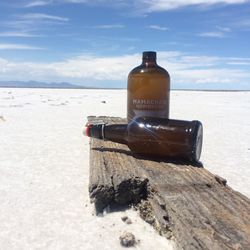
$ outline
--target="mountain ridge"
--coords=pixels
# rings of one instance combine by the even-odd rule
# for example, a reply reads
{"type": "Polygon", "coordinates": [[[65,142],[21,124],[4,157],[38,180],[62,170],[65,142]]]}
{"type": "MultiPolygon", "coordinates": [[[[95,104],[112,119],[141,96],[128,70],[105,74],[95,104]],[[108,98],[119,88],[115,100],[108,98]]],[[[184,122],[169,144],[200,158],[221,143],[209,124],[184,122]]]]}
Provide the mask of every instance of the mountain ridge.
{"type": "Polygon", "coordinates": [[[83,89],[98,88],[96,87],[92,87],[82,86],[65,82],[51,82],[49,83],[37,81],[0,81],[0,87],[13,88],[53,88],[79,89],[83,89]]]}

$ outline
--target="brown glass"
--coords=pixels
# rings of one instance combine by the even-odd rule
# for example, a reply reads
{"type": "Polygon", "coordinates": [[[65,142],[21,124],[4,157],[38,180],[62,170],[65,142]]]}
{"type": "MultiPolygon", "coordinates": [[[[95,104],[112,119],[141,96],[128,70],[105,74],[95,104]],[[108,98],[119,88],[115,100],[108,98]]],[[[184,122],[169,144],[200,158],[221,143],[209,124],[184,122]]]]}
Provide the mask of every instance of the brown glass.
{"type": "Polygon", "coordinates": [[[184,159],[192,161],[198,161],[200,157],[202,145],[202,124],[198,121],[188,121],[159,118],[149,117],[143,117],[139,118],[136,118],[128,124],[94,125],[90,128],[90,132],[89,136],[101,139],[111,140],[112,141],[125,144],[130,148],[130,150],[138,154],[158,157],[176,159],[184,159]]]}
{"type": "Polygon", "coordinates": [[[169,109],[170,87],[170,77],[167,71],[156,63],[156,52],[143,52],[143,60],[141,65],[135,68],[130,72],[128,76],[127,93],[127,117],[128,123],[135,117],[146,116],[168,118],[169,116],[169,109]]]}

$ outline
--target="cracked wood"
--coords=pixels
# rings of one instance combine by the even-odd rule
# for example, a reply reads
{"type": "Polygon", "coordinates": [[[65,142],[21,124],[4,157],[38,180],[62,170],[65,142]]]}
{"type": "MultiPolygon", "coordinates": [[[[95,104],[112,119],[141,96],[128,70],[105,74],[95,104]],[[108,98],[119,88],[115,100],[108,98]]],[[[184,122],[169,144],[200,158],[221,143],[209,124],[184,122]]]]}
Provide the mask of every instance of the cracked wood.
{"type": "MultiPolygon", "coordinates": [[[[114,203],[125,205],[139,203],[138,208],[143,219],[154,226],[159,232],[167,237],[175,240],[178,249],[250,249],[250,199],[232,189],[226,184],[226,180],[218,176],[214,175],[204,168],[181,163],[167,162],[163,160],[157,160],[141,158],[135,155],[124,145],[102,140],[90,139],[90,175],[89,186],[90,198],[95,204],[97,212],[102,211],[105,207],[114,203]]],[[[124,119],[112,117],[88,117],[89,122],[94,123],[125,123],[124,119]]]]}

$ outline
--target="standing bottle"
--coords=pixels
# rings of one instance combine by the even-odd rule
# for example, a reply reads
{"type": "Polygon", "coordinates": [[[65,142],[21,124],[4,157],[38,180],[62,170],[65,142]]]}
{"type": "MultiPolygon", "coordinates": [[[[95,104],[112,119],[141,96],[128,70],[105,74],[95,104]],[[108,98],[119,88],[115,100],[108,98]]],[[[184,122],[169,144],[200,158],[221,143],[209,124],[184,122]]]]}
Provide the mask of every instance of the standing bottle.
{"type": "Polygon", "coordinates": [[[169,118],[169,109],[170,87],[170,77],[167,71],[161,67],[157,65],[156,60],[156,52],[151,51],[143,52],[142,64],[131,71],[128,76],[127,95],[127,120],[128,122],[137,117],[145,116],[156,117],[169,118]]]}
{"type": "Polygon", "coordinates": [[[200,157],[202,146],[202,141],[203,135],[202,124],[198,121],[188,121],[149,117],[139,117],[126,124],[87,124],[86,130],[84,134],[91,137],[108,140],[119,143],[128,145],[131,151],[139,154],[164,158],[185,159],[191,161],[198,161],[200,157]]]}

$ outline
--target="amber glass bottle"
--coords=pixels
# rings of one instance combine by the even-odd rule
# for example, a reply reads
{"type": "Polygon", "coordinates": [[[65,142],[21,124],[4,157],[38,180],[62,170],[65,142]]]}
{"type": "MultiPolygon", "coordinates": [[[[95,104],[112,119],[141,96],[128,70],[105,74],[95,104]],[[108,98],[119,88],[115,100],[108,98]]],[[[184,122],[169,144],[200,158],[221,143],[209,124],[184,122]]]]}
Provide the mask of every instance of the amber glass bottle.
{"type": "Polygon", "coordinates": [[[200,157],[202,146],[202,141],[203,135],[202,124],[198,121],[188,121],[149,117],[140,117],[133,120],[128,124],[95,124],[97,125],[87,124],[85,135],[100,139],[104,139],[128,145],[131,151],[139,154],[164,158],[183,159],[194,161],[198,161],[200,157]]]}
{"type": "Polygon", "coordinates": [[[156,52],[151,51],[143,52],[143,57],[142,64],[131,71],[128,76],[127,93],[127,118],[128,122],[136,117],[147,116],[156,117],[169,118],[169,107],[170,85],[170,79],[169,75],[167,71],[161,67],[157,65],[156,60],[156,52]]]}

